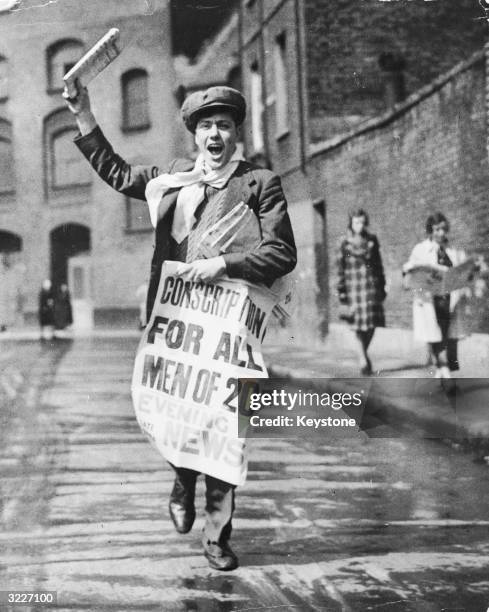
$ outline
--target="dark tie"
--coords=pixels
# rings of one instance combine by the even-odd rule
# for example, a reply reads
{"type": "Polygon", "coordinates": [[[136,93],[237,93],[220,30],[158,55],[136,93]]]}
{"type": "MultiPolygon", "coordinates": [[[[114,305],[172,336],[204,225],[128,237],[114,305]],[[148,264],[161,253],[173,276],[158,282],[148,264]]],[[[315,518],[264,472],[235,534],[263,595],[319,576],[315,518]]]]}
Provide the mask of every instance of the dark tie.
{"type": "Polygon", "coordinates": [[[448,267],[452,267],[454,265],[453,264],[449,257],[447,253],[444,245],[440,245],[439,247],[438,254],[438,264],[441,265],[448,267]]]}

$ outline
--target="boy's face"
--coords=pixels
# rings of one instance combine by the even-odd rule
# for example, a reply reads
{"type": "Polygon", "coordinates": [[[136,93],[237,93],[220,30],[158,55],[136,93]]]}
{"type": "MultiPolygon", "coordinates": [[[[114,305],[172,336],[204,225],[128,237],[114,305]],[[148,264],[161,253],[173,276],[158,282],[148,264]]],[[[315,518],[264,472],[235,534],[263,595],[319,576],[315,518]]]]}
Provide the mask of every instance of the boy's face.
{"type": "Polygon", "coordinates": [[[206,168],[210,170],[216,170],[223,167],[228,163],[236,148],[236,144],[240,134],[240,129],[236,125],[233,116],[227,112],[215,112],[199,119],[196,126],[195,135],[195,142],[199,150],[203,155],[206,168]]]}

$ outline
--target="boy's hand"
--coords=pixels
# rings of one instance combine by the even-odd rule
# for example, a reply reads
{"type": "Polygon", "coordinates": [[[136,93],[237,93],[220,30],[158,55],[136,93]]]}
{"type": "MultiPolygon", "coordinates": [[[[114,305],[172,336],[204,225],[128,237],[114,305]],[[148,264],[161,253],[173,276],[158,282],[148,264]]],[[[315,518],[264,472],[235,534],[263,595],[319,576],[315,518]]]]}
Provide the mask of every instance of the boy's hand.
{"type": "Polygon", "coordinates": [[[200,281],[209,282],[215,280],[225,274],[226,270],[226,265],[223,257],[219,256],[208,259],[202,259],[189,263],[181,263],[177,270],[177,274],[184,276],[190,280],[195,281],[200,281]]]}
{"type": "Polygon", "coordinates": [[[81,85],[77,79],[76,83],[77,89],[77,93],[75,97],[70,97],[65,89],[62,95],[66,102],[71,112],[75,115],[91,112],[91,108],[89,95],[86,87],[81,85]]]}
{"type": "Polygon", "coordinates": [[[89,134],[97,125],[96,120],[91,110],[90,100],[87,88],[83,86],[77,79],[76,83],[77,89],[77,95],[74,97],[70,97],[65,89],[62,96],[66,102],[69,109],[75,116],[80,132],[83,135],[89,134]]]}

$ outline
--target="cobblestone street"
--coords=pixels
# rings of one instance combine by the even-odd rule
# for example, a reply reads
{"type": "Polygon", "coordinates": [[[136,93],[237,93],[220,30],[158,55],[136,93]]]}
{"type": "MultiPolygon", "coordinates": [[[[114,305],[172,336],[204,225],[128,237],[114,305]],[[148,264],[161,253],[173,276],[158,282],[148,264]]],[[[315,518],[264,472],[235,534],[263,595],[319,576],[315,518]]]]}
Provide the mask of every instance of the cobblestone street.
{"type": "MultiPolygon", "coordinates": [[[[247,485],[238,489],[233,541],[241,567],[227,575],[209,569],[201,552],[200,531],[203,525],[203,509],[200,505],[194,531],[183,537],[175,533],[166,508],[173,475],[140,433],[130,404],[129,383],[136,340],[132,339],[86,339],[41,346],[34,342],[4,343],[2,354],[1,556],[0,589],[57,590],[59,610],[218,610],[283,609],[357,611],[374,610],[417,611],[462,610],[473,612],[487,608],[489,478],[486,466],[473,464],[470,458],[430,440],[368,439],[363,432],[347,440],[253,440],[247,485]]],[[[197,499],[204,499],[200,488],[197,499]]]]}

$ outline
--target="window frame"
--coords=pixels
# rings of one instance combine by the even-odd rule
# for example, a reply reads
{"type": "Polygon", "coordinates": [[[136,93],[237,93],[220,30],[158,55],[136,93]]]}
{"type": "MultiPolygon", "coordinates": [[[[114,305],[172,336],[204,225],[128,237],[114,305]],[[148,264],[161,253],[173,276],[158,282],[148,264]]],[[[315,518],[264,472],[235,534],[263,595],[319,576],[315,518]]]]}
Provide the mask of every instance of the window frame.
{"type": "MultiPolygon", "coordinates": [[[[55,139],[62,134],[69,131],[76,135],[77,129],[76,123],[72,114],[67,107],[62,107],[57,109],[45,117],[43,123],[43,148],[44,170],[44,182],[46,198],[52,204],[68,204],[79,196],[86,197],[91,189],[93,181],[92,173],[87,163],[87,180],[79,181],[64,185],[55,185],[55,168],[56,161],[55,157],[54,144],[55,139]]],[[[83,161],[82,155],[80,160],[83,161]]]]}
{"type": "Polygon", "coordinates": [[[10,83],[9,64],[8,60],[5,56],[1,55],[0,56],[0,65],[4,65],[6,70],[6,90],[4,95],[2,95],[1,90],[0,88],[0,103],[4,103],[5,102],[9,99],[10,95],[10,83]]]}
{"type": "MultiPolygon", "coordinates": [[[[58,192],[75,189],[81,187],[86,187],[92,184],[92,180],[72,182],[60,185],[55,183],[56,177],[56,161],[55,146],[54,146],[56,139],[67,132],[76,133],[77,127],[65,125],[67,126],[61,126],[49,133],[48,141],[49,149],[48,153],[49,157],[50,172],[49,175],[49,187],[53,192],[58,192]]],[[[80,161],[83,162],[83,157],[80,156],[80,161]]],[[[80,163],[80,167],[85,164],[80,163]]],[[[87,172],[87,176],[89,176],[89,172],[87,172]]]]}
{"type": "Polygon", "coordinates": [[[265,153],[265,141],[266,137],[265,130],[265,121],[264,114],[266,110],[263,103],[263,76],[260,70],[259,62],[253,61],[250,65],[249,73],[250,83],[250,110],[251,132],[251,141],[253,153],[265,153]],[[255,83],[257,86],[255,92],[255,83]]]}
{"type": "Polygon", "coordinates": [[[147,70],[143,68],[137,67],[128,70],[123,73],[120,78],[121,94],[121,131],[125,133],[148,131],[151,127],[150,99],[149,90],[149,75],[147,70]],[[131,80],[140,77],[144,77],[145,81],[145,89],[146,97],[145,99],[146,121],[136,124],[129,123],[129,108],[127,92],[127,87],[131,80]]]}
{"type": "Polygon", "coordinates": [[[275,126],[276,124],[275,138],[278,142],[290,135],[290,108],[289,103],[287,59],[287,32],[284,30],[274,38],[274,53],[273,51],[274,67],[275,105],[275,126]]]}
{"type": "Polygon", "coordinates": [[[16,192],[16,173],[14,152],[13,145],[12,130],[12,126],[10,122],[4,118],[0,117],[0,141],[7,144],[7,148],[9,148],[11,155],[13,171],[12,181],[11,186],[9,184],[8,188],[3,188],[0,184],[0,198],[14,195],[16,192]]]}
{"type": "MultiPolygon", "coordinates": [[[[65,39],[61,39],[48,46],[46,50],[46,82],[47,84],[46,91],[49,95],[54,94],[58,94],[63,91],[63,85],[62,80],[59,86],[54,83],[54,71],[53,60],[67,48],[70,46],[80,48],[80,57],[82,57],[85,51],[85,45],[80,39],[70,38],[65,39]]],[[[70,63],[77,63],[70,60],[70,63]]]]}

